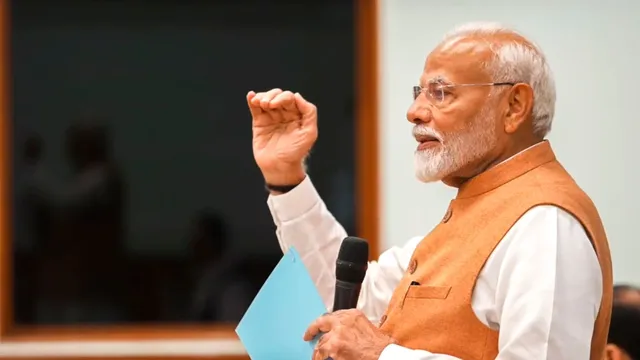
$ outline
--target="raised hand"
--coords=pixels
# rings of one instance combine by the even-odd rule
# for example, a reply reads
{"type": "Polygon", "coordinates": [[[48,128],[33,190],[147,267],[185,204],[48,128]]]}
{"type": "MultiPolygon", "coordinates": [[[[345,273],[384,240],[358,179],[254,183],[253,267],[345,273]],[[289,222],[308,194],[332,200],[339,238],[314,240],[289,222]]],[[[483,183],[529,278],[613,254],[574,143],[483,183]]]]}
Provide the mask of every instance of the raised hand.
{"type": "Polygon", "coordinates": [[[295,185],[301,182],[306,177],[303,162],[317,138],[317,111],[315,106],[306,100],[298,93],[273,89],[267,92],[257,93],[252,91],[247,94],[247,102],[252,116],[253,142],[253,151],[255,160],[262,172],[266,182],[272,185],[295,185]]]}

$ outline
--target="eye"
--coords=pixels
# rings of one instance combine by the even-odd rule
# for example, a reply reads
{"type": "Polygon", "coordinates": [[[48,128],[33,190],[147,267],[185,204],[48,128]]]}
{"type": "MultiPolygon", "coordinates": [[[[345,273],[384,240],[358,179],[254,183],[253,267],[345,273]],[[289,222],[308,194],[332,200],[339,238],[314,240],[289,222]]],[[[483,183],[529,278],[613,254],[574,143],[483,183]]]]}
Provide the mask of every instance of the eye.
{"type": "Polygon", "coordinates": [[[435,101],[440,102],[444,101],[446,94],[446,87],[445,87],[440,84],[430,84],[429,89],[429,96],[435,101]]]}
{"type": "Polygon", "coordinates": [[[428,89],[428,93],[429,97],[434,104],[438,104],[440,105],[447,102],[451,101],[452,95],[451,86],[447,84],[443,84],[438,82],[434,82],[429,85],[428,89]]]}

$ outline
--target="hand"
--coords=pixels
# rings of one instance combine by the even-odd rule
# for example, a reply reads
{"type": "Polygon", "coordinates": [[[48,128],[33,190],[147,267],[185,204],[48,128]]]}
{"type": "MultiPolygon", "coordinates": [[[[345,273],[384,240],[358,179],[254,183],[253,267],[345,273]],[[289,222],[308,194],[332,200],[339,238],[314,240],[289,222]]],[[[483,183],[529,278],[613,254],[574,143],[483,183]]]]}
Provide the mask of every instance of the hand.
{"type": "Polygon", "coordinates": [[[304,341],[309,341],[323,332],[316,346],[314,353],[313,360],[325,360],[329,358],[333,360],[378,360],[382,352],[394,340],[381,332],[378,327],[371,323],[360,310],[351,309],[338,311],[318,318],[307,330],[304,336],[304,341]]]}
{"type": "Polygon", "coordinates": [[[301,182],[306,177],[303,162],[317,138],[317,111],[315,106],[306,100],[298,93],[273,89],[267,92],[257,93],[252,91],[247,94],[247,101],[252,116],[253,142],[253,151],[256,162],[263,174],[267,183],[274,185],[294,185],[301,182]]]}

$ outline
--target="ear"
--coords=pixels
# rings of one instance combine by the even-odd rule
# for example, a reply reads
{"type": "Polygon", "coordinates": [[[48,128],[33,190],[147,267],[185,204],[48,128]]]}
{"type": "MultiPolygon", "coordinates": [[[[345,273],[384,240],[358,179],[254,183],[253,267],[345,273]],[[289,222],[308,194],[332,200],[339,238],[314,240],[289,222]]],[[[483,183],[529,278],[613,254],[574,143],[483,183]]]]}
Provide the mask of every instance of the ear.
{"type": "Polygon", "coordinates": [[[518,83],[513,85],[509,92],[506,100],[507,104],[505,122],[505,132],[509,134],[516,132],[531,115],[534,98],[532,87],[527,84],[522,83],[518,83]]]}

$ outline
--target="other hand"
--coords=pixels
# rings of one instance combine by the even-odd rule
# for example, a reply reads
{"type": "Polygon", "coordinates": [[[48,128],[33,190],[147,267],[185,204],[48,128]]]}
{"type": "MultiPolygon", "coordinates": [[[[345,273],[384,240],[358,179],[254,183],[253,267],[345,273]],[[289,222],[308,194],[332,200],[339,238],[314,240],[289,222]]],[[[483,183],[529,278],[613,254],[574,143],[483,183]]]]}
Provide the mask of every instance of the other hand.
{"type": "Polygon", "coordinates": [[[354,309],[338,311],[318,318],[307,330],[304,336],[304,341],[309,341],[321,334],[314,351],[313,360],[325,360],[329,358],[335,360],[378,360],[382,352],[393,340],[388,336],[381,332],[379,328],[369,321],[361,311],[354,309]]]}
{"type": "Polygon", "coordinates": [[[253,141],[253,151],[255,160],[262,172],[267,182],[274,185],[294,185],[302,181],[306,175],[303,162],[317,138],[317,111],[315,106],[306,100],[298,93],[276,89],[265,92],[257,93],[252,91],[247,94],[247,101],[252,117],[253,141]]]}

